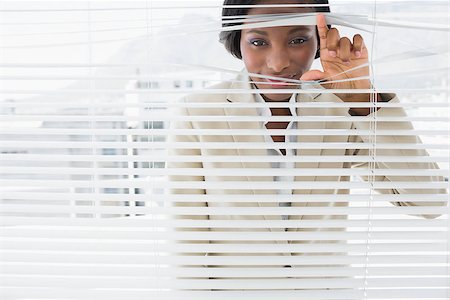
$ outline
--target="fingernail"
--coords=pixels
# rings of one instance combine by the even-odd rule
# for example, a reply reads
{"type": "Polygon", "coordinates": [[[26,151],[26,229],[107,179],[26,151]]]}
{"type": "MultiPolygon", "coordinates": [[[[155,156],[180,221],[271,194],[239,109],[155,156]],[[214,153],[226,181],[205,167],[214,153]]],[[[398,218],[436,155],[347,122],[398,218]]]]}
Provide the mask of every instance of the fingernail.
{"type": "Polygon", "coordinates": [[[338,56],[337,55],[336,51],[329,51],[330,56],[334,57],[338,56]]]}
{"type": "Polygon", "coordinates": [[[355,55],[357,58],[361,57],[361,52],[359,51],[355,51],[355,55]]]}

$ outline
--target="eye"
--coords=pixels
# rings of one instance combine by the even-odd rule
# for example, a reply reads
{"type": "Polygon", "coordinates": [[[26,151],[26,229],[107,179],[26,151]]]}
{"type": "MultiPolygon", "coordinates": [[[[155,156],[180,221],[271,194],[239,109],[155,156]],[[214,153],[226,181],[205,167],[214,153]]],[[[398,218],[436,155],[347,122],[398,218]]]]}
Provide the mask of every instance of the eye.
{"type": "Polygon", "coordinates": [[[253,39],[255,40],[250,40],[250,44],[257,47],[264,46],[268,44],[263,40],[259,39],[253,39]]]}
{"type": "Polygon", "coordinates": [[[288,43],[291,44],[302,44],[306,42],[308,40],[304,38],[296,38],[292,40],[288,43]]]}

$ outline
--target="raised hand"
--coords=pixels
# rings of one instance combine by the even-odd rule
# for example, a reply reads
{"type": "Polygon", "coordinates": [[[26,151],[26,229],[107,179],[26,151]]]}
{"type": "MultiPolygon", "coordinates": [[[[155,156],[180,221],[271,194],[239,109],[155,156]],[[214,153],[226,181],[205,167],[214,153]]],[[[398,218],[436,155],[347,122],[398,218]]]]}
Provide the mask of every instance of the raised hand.
{"type": "MultiPolygon", "coordinates": [[[[335,28],[328,29],[325,16],[321,14],[317,14],[317,26],[319,35],[320,59],[322,65],[323,71],[317,70],[312,70],[304,73],[300,79],[305,81],[322,80],[327,80],[321,85],[328,89],[371,89],[371,83],[368,78],[369,74],[368,59],[368,51],[361,35],[357,34],[353,36],[353,43],[348,37],[340,37],[339,31],[335,28]],[[326,81],[330,81],[356,78],[365,77],[365,79],[347,81],[343,82],[326,83],[326,81]],[[355,67],[361,67],[354,70],[355,67]]],[[[361,102],[370,100],[370,94],[338,93],[335,94],[346,102],[361,102]]],[[[355,114],[367,114],[367,109],[354,109],[355,114]]]]}

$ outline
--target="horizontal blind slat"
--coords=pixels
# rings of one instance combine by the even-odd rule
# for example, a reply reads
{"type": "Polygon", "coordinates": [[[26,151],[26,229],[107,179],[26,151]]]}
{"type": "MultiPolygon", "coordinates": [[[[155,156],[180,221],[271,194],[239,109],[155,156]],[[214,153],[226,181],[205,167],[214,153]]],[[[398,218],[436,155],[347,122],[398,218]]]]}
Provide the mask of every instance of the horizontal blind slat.
{"type": "MultiPolygon", "coordinates": [[[[69,294],[69,299],[76,299],[90,297],[96,299],[101,298],[107,298],[113,300],[121,300],[125,299],[136,300],[152,299],[169,300],[178,300],[182,299],[189,300],[209,300],[212,298],[219,300],[236,299],[247,299],[250,297],[266,300],[274,299],[274,297],[282,297],[287,300],[340,300],[343,298],[350,300],[360,300],[363,294],[362,291],[341,291],[337,290],[321,291],[310,290],[308,291],[290,291],[287,293],[281,293],[284,291],[266,291],[262,292],[254,291],[237,291],[233,292],[225,291],[182,291],[175,292],[159,291],[155,291],[151,289],[126,289],[96,290],[84,290],[69,288],[26,288],[22,287],[0,287],[0,291],[7,296],[18,297],[16,296],[28,297],[30,294],[36,297],[42,297],[48,299],[61,299],[62,296],[69,294]]],[[[429,291],[428,296],[433,295],[437,295],[436,291],[429,291]]]]}
{"type": "MultiPolygon", "coordinates": [[[[248,290],[257,289],[279,289],[312,288],[351,288],[355,288],[363,284],[364,279],[304,279],[300,280],[296,279],[246,280],[236,280],[230,279],[222,280],[218,279],[212,280],[192,279],[194,280],[183,279],[173,280],[150,278],[106,278],[90,276],[81,277],[75,276],[70,276],[60,277],[56,276],[22,275],[0,275],[1,284],[6,287],[15,286],[38,287],[61,287],[70,286],[76,288],[88,289],[95,288],[103,289],[112,288],[123,288],[136,289],[145,288],[149,289],[156,288],[169,289],[240,289],[248,290]]],[[[430,287],[442,286],[442,279],[434,279],[433,283],[430,287]]],[[[400,287],[409,286],[406,283],[402,285],[400,279],[399,282],[400,287]]]]}
{"type": "MultiPolygon", "coordinates": [[[[30,154],[3,153],[0,157],[0,161],[53,161],[82,162],[147,162],[151,161],[170,162],[444,162],[448,161],[448,157],[442,156],[405,156],[379,155],[375,156],[361,155],[356,156],[344,155],[335,155],[319,156],[315,155],[293,156],[272,156],[244,155],[239,157],[232,155],[184,155],[180,156],[158,155],[86,155],[30,154]]],[[[448,145],[437,145],[443,150],[448,145]]],[[[315,144],[309,144],[312,149],[315,144]]],[[[424,148],[431,145],[422,145],[424,148]]],[[[325,145],[333,145],[330,143],[325,143],[325,145]]],[[[363,149],[369,149],[366,145],[363,149]]],[[[410,149],[410,147],[405,147],[405,149],[410,149]]],[[[302,149],[307,148],[303,145],[302,149]]],[[[358,149],[359,145],[354,148],[358,149]]],[[[99,144],[96,141],[95,145],[99,144]]],[[[417,144],[410,144],[413,146],[417,144]]]]}
{"type": "MultiPolygon", "coordinates": [[[[8,102],[0,102],[0,107],[5,108],[29,108],[37,105],[41,108],[49,107],[54,108],[77,108],[85,110],[89,109],[106,108],[120,109],[129,108],[219,108],[249,108],[268,107],[266,103],[255,103],[251,102],[245,103],[231,103],[227,102],[219,103],[215,103],[209,102],[205,103],[173,102],[164,102],[156,100],[152,101],[141,101],[144,103],[121,103],[111,101],[106,103],[103,99],[95,102],[84,102],[83,100],[76,102],[67,101],[61,102],[30,102],[26,101],[8,102]]],[[[384,102],[345,102],[341,103],[333,102],[299,102],[290,104],[284,103],[275,103],[271,102],[270,107],[281,107],[310,108],[370,108],[374,107],[397,108],[435,108],[448,109],[448,102],[398,102],[394,103],[384,102]]],[[[435,92],[431,90],[428,92],[432,94],[435,92]]]]}
{"type": "MultiPolygon", "coordinates": [[[[251,181],[247,182],[237,181],[215,181],[211,182],[197,181],[183,181],[161,182],[158,183],[159,188],[209,189],[218,189],[225,190],[236,189],[245,190],[254,189],[261,190],[284,189],[305,189],[309,190],[318,189],[353,189],[357,188],[394,189],[406,188],[411,189],[444,189],[448,188],[448,183],[443,181],[429,182],[431,181],[419,181],[411,182],[407,181],[383,182],[346,182],[324,181],[319,182],[315,181],[287,182],[271,182],[260,180],[262,181],[251,181]]],[[[107,180],[48,180],[30,179],[26,180],[16,179],[18,180],[4,179],[0,180],[0,186],[19,187],[31,187],[35,186],[44,187],[76,187],[97,188],[102,187],[129,188],[133,187],[138,188],[148,188],[149,180],[144,178],[131,180],[127,179],[107,180]]]]}
{"type": "Polygon", "coordinates": [[[375,122],[373,123],[385,122],[449,122],[450,119],[445,117],[426,117],[380,116],[375,118],[372,116],[303,116],[299,117],[285,116],[256,117],[252,116],[194,116],[180,117],[168,115],[162,113],[154,114],[147,113],[142,116],[127,116],[113,115],[109,116],[101,115],[85,115],[81,113],[74,115],[48,115],[35,113],[29,115],[25,114],[5,115],[0,115],[0,122],[15,121],[39,121],[68,123],[73,122],[145,122],[181,121],[212,122],[262,122],[267,121],[271,122],[292,121],[300,123],[319,122],[375,122]]]}
{"type": "Polygon", "coordinates": [[[326,207],[322,206],[312,207],[302,207],[300,211],[296,206],[288,207],[280,207],[276,206],[270,207],[184,207],[163,208],[159,207],[127,206],[122,207],[114,206],[106,206],[80,205],[73,207],[65,205],[46,205],[48,204],[37,205],[3,204],[2,213],[87,213],[120,214],[144,214],[170,216],[173,215],[200,215],[204,216],[213,215],[243,215],[252,216],[271,215],[275,216],[288,215],[363,215],[371,214],[373,215],[382,214],[386,215],[405,214],[447,214],[448,210],[444,203],[440,206],[421,206],[377,207],[338,207],[334,206],[326,207]]]}
{"type": "MultiPolygon", "coordinates": [[[[288,279],[255,280],[217,279],[213,280],[197,279],[180,279],[175,282],[166,279],[154,280],[149,280],[152,278],[106,278],[90,276],[81,277],[77,276],[69,276],[61,277],[57,276],[19,275],[0,275],[0,280],[2,280],[4,286],[23,286],[25,280],[27,287],[42,287],[59,286],[63,287],[68,285],[78,288],[98,288],[102,289],[109,288],[167,288],[190,289],[223,289],[230,290],[242,289],[246,290],[263,289],[273,289],[277,290],[284,289],[344,288],[357,288],[364,285],[364,278],[342,279],[323,278],[315,279],[305,279],[299,280],[296,278],[288,279]]],[[[448,288],[448,278],[410,278],[402,280],[382,279],[368,278],[367,280],[372,288],[382,287],[387,288],[391,287],[404,288],[427,289],[435,287],[448,288]]]]}
{"type": "Polygon", "coordinates": [[[113,300],[123,300],[124,298],[132,300],[158,299],[163,300],[209,300],[212,298],[219,300],[236,299],[240,300],[256,298],[262,300],[270,300],[281,296],[283,300],[358,300],[364,297],[373,297],[376,299],[398,299],[407,300],[428,299],[431,297],[435,300],[447,300],[448,290],[444,289],[433,289],[417,290],[409,288],[397,289],[382,289],[373,290],[367,289],[365,294],[362,290],[341,290],[337,289],[323,290],[304,290],[282,291],[180,291],[174,292],[160,291],[156,291],[149,289],[122,289],[100,290],[84,290],[69,288],[34,288],[12,287],[5,287],[0,289],[6,296],[15,297],[20,296],[27,297],[31,294],[35,297],[41,297],[47,299],[60,299],[64,297],[68,299],[76,299],[89,297],[94,299],[103,298],[107,298],[113,300]]]}
{"type": "MultiPolygon", "coordinates": [[[[241,194],[218,195],[198,194],[194,195],[184,194],[175,194],[169,195],[155,194],[150,198],[144,194],[130,194],[126,192],[113,194],[85,192],[86,193],[75,193],[71,191],[63,192],[50,192],[35,190],[32,192],[25,192],[23,188],[16,191],[4,188],[1,195],[2,199],[17,200],[29,200],[66,201],[70,200],[74,201],[81,200],[91,201],[93,199],[117,202],[134,201],[138,201],[151,204],[156,203],[160,206],[163,202],[169,205],[174,202],[256,202],[264,203],[267,202],[297,202],[301,203],[308,202],[362,202],[367,203],[367,201],[376,202],[382,202],[386,201],[397,202],[411,201],[430,202],[440,201],[444,202],[448,201],[448,195],[444,194],[370,194],[363,193],[359,194],[340,195],[338,194],[321,194],[303,195],[305,194],[278,195],[277,199],[273,199],[273,195],[267,195],[261,194],[257,195],[241,194]]],[[[151,186],[159,181],[149,181],[151,186]]],[[[84,221],[89,222],[89,220],[84,221]]]]}
{"type": "MultiPolygon", "coordinates": [[[[450,87],[445,88],[441,87],[436,87],[431,89],[417,88],[411,88],[369,89],[300,89],[296,88],[288,89],[218,89],[196,89],[194,90],[190,88],[166,89],[149,89],[145,90],[127,89],[116,88],[118,89],[94,88],[65,89],[62,91],[58,90],[40,89],[0,89],[0,93],[4,94],[37,95],[45,96],[50,95],[98,95],[105,94],[112,95],[116,94],[123,95],[169,94],[179,94],[177,95],[192,93],[209,95],[220,94],[288,94],[334,94],[338,93],[357,94],[367,93],[365,94],[385,93],[389,94],[402,92],[421,93],[429,93],[430,91],[444,93],[450,91],[450,87]]],[[[354,104],[349,104],[350,106],[354,104]]]]}
{"type": "MultiPolygon", "coordinates": [[[[200,136],[226,136],[230,135],[237,136],[252,136],[277,135],[312,136],[337,136],[370,135],[383,136],[387,135],[392,136],[413,136],[438,135],[445,136],[450,134],[448,130],[421,130],[413,129],[409,130],[391,129],[364,130],[352,129],[348,130],[340,129],[251,129],[156,129],[97,129],[99,128],[74,129],[34,128],[12,128],[4,129],[0,128],[0,134],[6,135],[35,134],[60,135],[113,135],[117,136],[124,135],[164,135],[189,136],[193,135],[200,136]]],[[[197,143],[200,144],[208,144],[208,142],[197,143]]],[[[272,143],[266,143],[269,145],[272,143]]]]}
{"type": "MultiPolygon", "coordinates": [[[[309,168],[289,169],[257,168],[222,168],[218,169],[192,168],[153,168],[145,169],[131,168],[127,167],[103,168],[99,167],[95,169],[95,174],[100,175],[115,175],[119,176],[132,175],[160,176],[175,175],[206,176],[236,176],[237,173],[240,176],[268,176],[265,174],[271,174],[271,176],[353,176],[351,175],[366,176],[372,175],[381,176],[445,176],[450,174],[449,170],[443,169],[375,169],[363,168],[353,169],[331,168],[317,168],[313,169],[309,168]]],[[[17,174],[58,174],[62,175],[67,174],[84,174],[89,175],[93,173],[93,168],[71,167],[2,167],[2,175],[17,174]]]]}
{"type": "MultiPolygon", "coordinates": [[[[284,277],[294,276],[299,277],[315,276],[319,277],[342,276],[360,276],[364,274],[365,266],[339,267],[329,267],[325,266],[319,267],[273,268],[235,268],[231,267],[225,268],[209,268],[201,267],[183,268],[152,266],[144,265],[139,268],[135,268],[127,266],[87,265],[75,265],[44,263],[27,264],[13,263],[2,265],[3,274],[31,275],[36,274],[49,275],[98,276],[106,276],[127,278],[128,277],[143,277],[148,278],[152,276],[153,272],[157,272],[161,276],[206,277],[227,277],[235,275],[239,273],[242,278],[253,277],[253,278],[284,277]]],[[[421,277],[426,278],[427,276],[440,277],[449,277],[444,267],[425,267],[421,266],[411,267],[401,267],[387,266],[385,267],[369,267],[371,276],[384,276],[396,279],[404,279],[410,276],[421,277]]]]}
{"type": "MultiPolygon", "coordinates": [[[[239,243],[219,244],[179,244],[181,243],[156,244],[152,241],[138,240],[100,240],[96,241],[88,240],[49,238],[50,237],[40,238],[2,237],[0,240],[5,244],[3,250],[21,250],[32,249],[38,252],[49,251],[107,252],[138,253],[163,253],[167,254],[188,253],[220,253],[224,254],[231,253],[237,254],[250,253],[266,254],[271,253],[327,253],[332,256],[335,253],[343,252],[348,253],[358,252],[359,254],[369,252],[365,241],[358,243],[332,243],[292,244],[273,244],[269,243],[259,244],[243,244],[239,243]]],[[[440,255],[444,255],[449,253],[445,242],[427,242],[419,243],[407,242],[401,243],[393,242],[375,243],[370,245],[370,253],[375,254],[379,253],[400,254],[407,256],[419,254],[440,255]]]]}
{"type": "MultiPolygon", "coordinates": [[[[70,228],[73,230],[50,230],[19,227],[21,228],[11,228],[0,230],[0,237],[38,237],[42,238],[51,237],[86,239],[116,239],[133,240],[137,239],[148,240],[152,240],[196,241],[291,241],[312,240],[317,241],[340,240],[365,240],[369,239],[369,235],[366,231],[354,232],[332,231],[328,230],[314,231],[253,231],[191,231],[169,232],[146,232],[144,237],[141,232],[129,231],[106,231],[98,232],[94,230],[85,230],[70,228]]],[[[406,232],[402,231],[374,231],[370,233],[370,238],[374,240],[378,239],[395,240],[399,240],[411,242],[416,240],[441,242],[445,240],[448,234],[445,230],[430,230],[428,231],[410,231],[406,232]]]]}
{"type": "MultiPolygon", "coordinates": [[[[282,149],[341,149],[345,150],[350,149],[443,149],[448,150],[448,144],[427,144],[405,143],[378,143],[374,144],[360,143],[343,143],[335,142],[313,143],[273,143],[262,143],[240,142],[233,143],[223,142],[206,143],[194,142],[120,142],[91,141],[89,142],[82,141],[78,142],[68,141],[55,141],[49,140],[44,145],[41,141],[31,140],[27,141],[3,141],[0,148],[7,148],[20,149],[25,147],[29,149],[89,149],[111,148],[120,149],[125,149],[129,148],[138,149],[146,149],[150,148],[155,150],[159,149],[163,150],[168,149],[271,149],[274,147],[278,147],[282,149]]],[[[427,157],[419,156],[420,159],[427,159],[427,157]]],[[[448,157],[441,157],[446,159],[448,162],[448,157]]],[[[148,137],[152,135],[142,135],[148,137]]],[[[353,159],[359,159],[354,157],[353,159]]]]}
{"type": "MultiPolygon", "coordinates": [[[[354,255],[330,256],[325,255],[293,256],[227,256],[171,256],[173,257],[136,254],[128,255],[108,255],[104,253],[95,254],[63,253],[21,253],[17,251],[8,251],[1,251],[2,259],[11,262],[20,262],[25,263],[30,262],[45,263],[43,262],[60,263],[69,262],[73,264],[82,263],[89,263],[115,265],[139,265],[143,264],[158,265],[194,265],[225,266],[271,266],[302,265],[309,266],[313,265],[324,266],[336,264],[355,264],[364,265],[367,259],[366,255],[362,255],[358,256],[354,255]]],[[[448,267],[448,263],[445,255],[423,255],[409,256],[405,257],[401,255],[371,255],[369,258],[370,264],[380,265],[385,264],[389,264],[401,266],[404,265],[410,267],[417,266],[433,266],[448,267]]]]}
{"type": "Polygon", "coordinates": [[[344,228],[348,227],[357,228],[377,228],[394,227],[400,230],[404,230],[411,227],[418,231],[417,227],[442,229],[446,227],[448,222],[444,219],[386,219],[382,216],[372,216],[368,219],[318,220],[267,220],[263,223],[259,220],[166,220],[159,218],[157,214],[149,214],[144,216],[130,217],[102,218],[98,219],[90,218],[54,217],[50,218],[33,216],[34,217],[2,216],[0,223],[4,226],[16,226],[20,225],[25,226],[32,225],[37,226],[42,225],[67,227],[74,226],[90,227],[91,226],[102,226],[102,228],[133,228],[137,230],[142,227],[147,228],[164,228],[169,229],[186,227],[193,228],[282,228],[344,228]]]}

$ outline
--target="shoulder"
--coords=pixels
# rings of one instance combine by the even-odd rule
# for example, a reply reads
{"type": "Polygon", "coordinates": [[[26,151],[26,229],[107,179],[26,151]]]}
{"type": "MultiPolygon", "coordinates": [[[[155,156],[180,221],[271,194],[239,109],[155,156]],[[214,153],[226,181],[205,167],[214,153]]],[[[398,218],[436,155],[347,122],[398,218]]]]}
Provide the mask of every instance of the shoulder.
{"type": "Polygon", "coordinates": [[[189,94],[182,98],[183,102],[193,103],[212,102],[222,102],[226,101],[228,91],[231,87],[231,82],[221,82],[216,84],[215,84],[205,88],[199,93],[193,93],[189,94]]]}
{"type": "Polygon", "coordinates": [[[231,82],[222,82],[205,88],[198,93],[191,93],[177,100],[180,105],[176,105],[174,110],[172,112],[177,115],[222,115],[224,114],[222,106],[213,107],[206,105],[206,104],[210,103],[227,103],[227,98],[228,92],[231,87],[231,82]],[[191,104],[199,104],[197,105],[189,105],[191,104]],[[204,106],[201,104],[205,104],[204,106]]]}

